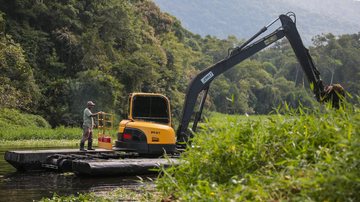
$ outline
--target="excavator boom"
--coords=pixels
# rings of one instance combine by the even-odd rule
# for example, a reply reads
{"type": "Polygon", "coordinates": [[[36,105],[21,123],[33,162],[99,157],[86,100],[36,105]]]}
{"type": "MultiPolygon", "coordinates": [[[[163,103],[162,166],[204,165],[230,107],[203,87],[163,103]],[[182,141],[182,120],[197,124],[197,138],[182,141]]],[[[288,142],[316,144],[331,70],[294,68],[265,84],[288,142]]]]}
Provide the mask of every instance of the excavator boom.
{"type": "Polygon", "coordinates": [[[320,73],[316,68],[310,55],[308,49],[304,46],[300,36],[296,27],[295,13],[290,13],[280,16],[268,25],[264,27],[257,33],[243,44],[235,49],[224,59],[200,72],[190,83],[187,89],[180,124],[177,131],[177,143],[187,143],[192,134],[188,129],[191,117],[193,113],[197,98],[200,93],[204,91],[203,97],[200,104],[199,110],[196,114],[192,130],[195,132],[197,123],[200,119],[201,114],[208,90],[212,81],[218,76],[239,63],[284,37],[286,37],[290,43],[301,66],[309,82],[315,97],[318,102],[332,101],[334,107],[339,108],[339,94],[344,95],[344,92],[341,86],[334,88],[325,86],[320,78],[320,73]],[[266,36],[254,42],[253,42],[258,36],[266,31],[270,26],[274,24],[277,20],[281,21],[282,26],[266,36]]]}

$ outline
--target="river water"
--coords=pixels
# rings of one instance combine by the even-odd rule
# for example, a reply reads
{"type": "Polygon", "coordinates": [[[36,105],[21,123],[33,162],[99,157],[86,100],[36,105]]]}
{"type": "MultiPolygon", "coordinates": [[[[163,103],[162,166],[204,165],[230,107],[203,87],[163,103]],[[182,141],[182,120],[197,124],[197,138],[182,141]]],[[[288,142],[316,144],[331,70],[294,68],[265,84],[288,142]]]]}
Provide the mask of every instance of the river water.
{"type": "MultiPolygon", "coordinates": [[[[0,202],[6,201],[10,202],[37,201],[44,197],[51,197],[55,193],[61,196],[80,193],[109,191],[120,187],[133,188],[141,186],[141,184],[136,176],[101,177],[80,177],[70,173],[42,172],[19,172],[4,160],[4,152],[10,150],[20,150],[19,148],[9,147],[4,148],[0,148],[0,202]]],[[[149,177],[155,177],[154,175],[149,177]]]]}

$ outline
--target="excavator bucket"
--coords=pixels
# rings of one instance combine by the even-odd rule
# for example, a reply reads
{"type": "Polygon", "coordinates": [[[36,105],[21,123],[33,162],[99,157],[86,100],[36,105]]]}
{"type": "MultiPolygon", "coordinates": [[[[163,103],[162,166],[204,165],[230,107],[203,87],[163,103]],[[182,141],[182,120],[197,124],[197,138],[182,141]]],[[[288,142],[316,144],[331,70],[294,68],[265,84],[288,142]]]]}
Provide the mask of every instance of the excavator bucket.
{"type": "Polygon", "coordinates": [[[345,96],[345,91],[343,87],[339,84],[335,84],[327,86],[326,86],[324,90],[324,94],[322,97],[322,102],[331,102],[333,108],[339,109],[340,107],[340,103],[344,100],[345,96]]]}

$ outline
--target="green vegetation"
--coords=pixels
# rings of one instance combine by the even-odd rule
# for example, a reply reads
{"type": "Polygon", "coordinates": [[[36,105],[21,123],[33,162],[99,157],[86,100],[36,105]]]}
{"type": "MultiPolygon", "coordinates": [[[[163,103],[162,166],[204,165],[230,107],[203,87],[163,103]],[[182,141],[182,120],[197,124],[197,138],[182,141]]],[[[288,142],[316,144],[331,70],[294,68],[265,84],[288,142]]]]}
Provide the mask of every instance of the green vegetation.
{"type": "Polygon", "coordinates": [[[171,196],[182,201],[227,201],[231,200],[240,201],[280,201],[284,200],[297,201],[358,201],[360,197],[360,163],[360,139],[359,128],[360,114],[358,108],[349,107],[336,111],[325,109],[306,113],[301,109],[288,112],[284,115],[275,115],[267,117],[247,118],[247,117],[216,115],[210,119],[201,132],[194,137],[193,144],[180,158],[184,161],[180,166],[167,169],[163,169],[163,176],[158,179],[157,185],[165,196],[171,196]]]}
{"type": "Polygon", "coordinates": [[[59,127],[52,129],[45,119],[39,116],[23,113],[17,110],[11,109],[0,109],[0,140],[3,141],[30,140],[63,140],[80,139],[82,132],[81,128],[71,128],[59,127]]]}
{"type": "Polygon", "coordinates": [[[113,191],[103,192],[91,193],[87,193],[75,195],[65,196],[60,196],[56,194],[51,198],[43,198],[40,202],[57,202],[70,201],[68,202],[75,201],[94,201],[101,202],[124,201],[161,201],[160,195],[155,192],[151,187],[145,186],[141,186],[135,189],[120,188],[113,191]]]}
{"type": "Polygon", "coordinates": [[[55,139],[59,140],[64,139],[64,140],[69,139],[69,140],[74,139],[80,139],[82,134],[82,132],[81,128],[69,128],[59,127],[54,129],[48,128],[24,127],[21,127],[17,128],[0,128],[0,139],[3,140],[26,140],[49,139],[55,139]]]}
{"type": "Polygon", "coordinates": [[[3,108],[4,109],[0,109],[0,128],[14,128],[18,127],[43,128],[50,128],[50,126],[46,120],[40,116],[24,113],[20,112],[19,110],[3,108]]]}
{"type": "MultiPolygon", "coordinates": [[[[58,139],[60,140],[52,139],[34,139],[26,140],[22,139],[18,140],[0,140],[0,147],[7,148],[11,147],[12,149],[16,148],[20,148],[24,149],[27,148],[31,149],[42,148],[49,148],[68,147],[66,148],[73,147],[79,147],[80,137],[76,138],[78,139],[71,139],[73,140],[65,139],[58,139]]],[[[97,141],[95,141],[94,143],[95,147],[97,145],[97,141]]]]}

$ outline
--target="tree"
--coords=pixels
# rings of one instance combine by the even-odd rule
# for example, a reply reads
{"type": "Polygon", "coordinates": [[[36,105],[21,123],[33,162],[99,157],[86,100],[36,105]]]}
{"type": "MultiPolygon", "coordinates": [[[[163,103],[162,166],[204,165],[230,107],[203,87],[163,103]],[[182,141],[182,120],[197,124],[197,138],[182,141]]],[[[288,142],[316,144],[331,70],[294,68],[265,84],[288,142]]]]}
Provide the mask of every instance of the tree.
{"type": "Polygon", "coordinates": [[[26,60],[23,49],[20,44],[14,42],[14,41],[10,35],[7,35],[3,32],[5,31],[3,13],[0,12],[0,81],[1,79],[0,88],[0,107],[13,108],[17,108],[28,111],[34,111],[33,107],[35,107],[40,97],[39,89],[37,85],[33,76],[33,72],[31,67],[26,60]]]}

